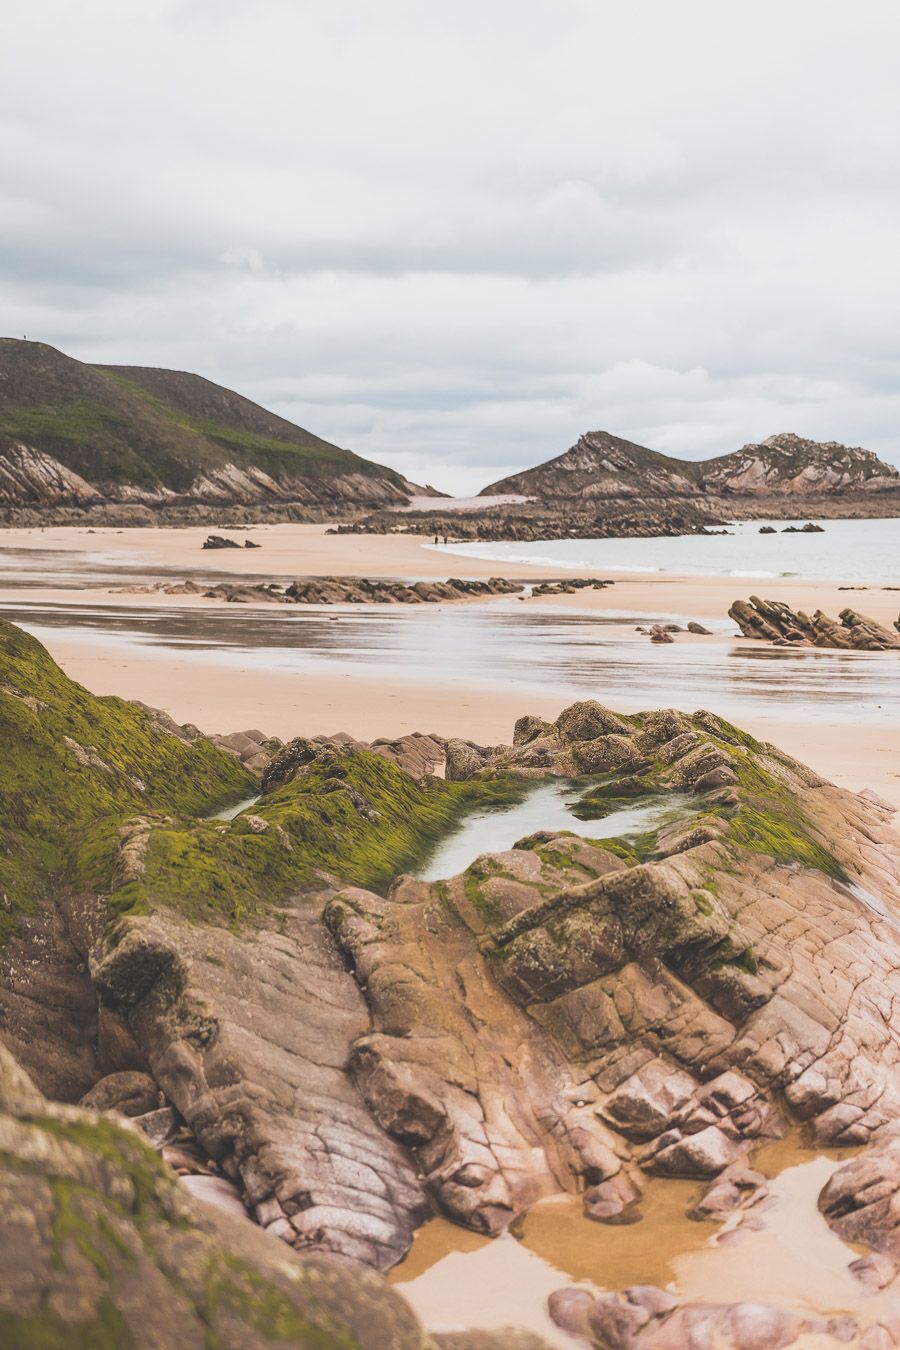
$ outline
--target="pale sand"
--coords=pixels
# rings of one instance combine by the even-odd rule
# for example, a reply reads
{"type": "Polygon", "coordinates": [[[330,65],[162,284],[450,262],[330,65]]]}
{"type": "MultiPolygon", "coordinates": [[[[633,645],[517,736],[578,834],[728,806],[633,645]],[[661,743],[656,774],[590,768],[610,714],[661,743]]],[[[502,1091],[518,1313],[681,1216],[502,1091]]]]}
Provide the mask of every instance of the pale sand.
{"type": "MultiPolygon", "coordinates": [[[[236,666],[225,671],[212,653],[208,659],[143,646],[138,660],[111,644],[46,633],[47,647],[68,673],[94,691],[139,699],[212,732],[256,726],[280,737],[344,730],[364,740],[418,730],[490,743],[510,739],[514,718],[528,711],[552,719],[572,697],[547,691],[502,693],[448,677],[439,683],[411,672],[404,680],[353,664],[341,673],[295,675],[236,666]]],[[[100,554],[123,565],[175,568],[179,575],[198,570],[287,577],[295,575],[344,575],[445,578],[449,575],[484,577],[496,574],[525,579],[550,576],[553,569],[501,564],[426,549],[418,536],[326,536],[324,526],[278,525],[221,531],[239,539],[248,535],[262,542],[259,550],[201,551],[206,528],[106,530],[64,528],[2,531],[0,547],[60,551],[60,568],[72,568],[85,553],[100,554]]],[[[772,740],[837,783],[853,789],[871,788],[900,808],[900,730],[805,721],[799,711],[795,719],[765,715],[740,719],[752,734],[772,740]]],[[[763,583],[726,578],[621,575],[610,590],[541,599],[540,604],[625,613],[724,620],[731,601],[763,583]]],[[[849,604],[889,624],[900,612],[900,593],[873,588],[864,592],[840,591],[831,582],[766,582],[772,596],[804,610],[820,607],[833,614],[849,604]]],[[[141,596],[92,589],[9,589],[0,573],[0,600],[32,603],[87,600],[132,605],[208,606],[214,602],[189,597],[141,596]]],[[[625,712],[645,706],[638,697],[625,712]]]]}

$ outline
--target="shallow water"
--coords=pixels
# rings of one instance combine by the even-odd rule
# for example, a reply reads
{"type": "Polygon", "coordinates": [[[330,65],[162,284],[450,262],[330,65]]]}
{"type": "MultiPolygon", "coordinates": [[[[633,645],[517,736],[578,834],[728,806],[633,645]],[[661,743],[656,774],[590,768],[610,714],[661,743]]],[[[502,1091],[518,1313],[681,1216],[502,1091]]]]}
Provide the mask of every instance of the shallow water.
{"type": "Polygon", "coordinates": [[[234,667],[301,674],[377,670],[402,682],[412,673],[438,688],[449,683],[515,691],[514,714],[526,712],[529,688],[575,698],[593,696],[613,706],[628,708],[673,706],[692,711],[705,705],[734,720],[762,713],[792,721],[801,708],[804,720],[895,725],[900,706],[897,654],[703,643],[686,639],[658,647],[632,631],[635,624],[677,615],[608,615],[499,601],[483,606],[347,609],[323,612],[289,609],[134,607],[77,602],[34,605],[25,600],[0,606],[0,617],[20,624],[46,642],[56,635],[113,646],[127,659],[139,659],[144,648],[178,652],[179,659],[213,662],[225,673],[234,667]]]}
{"type": "Polygon", "coordinates": [[[549,1323],[545,1302],[552,1291],[574,1283],[599,1291],[648,1282],[670,1290],[682,1301],[763,1301],[798,1311],[824,1315],[855,1314],[863,1326],[897,1307],[899,1283],[877,1294],[866,1289],[846,1269],[862,1250],[836,1238],[816,1208],[819,1193],[831,1174],[858,1150],[810,1151],[794,1135],[758,1151],[753,1164],[771,1178],[770,1198],[751,1211],[760,1228],[738,1227],[735,1217],[721,1227],[689,1220],[685,1215],[704,1188],[693,1181],[647,1179],[640,1222],[626,1226],[595,1223],[583,1217],[580,1198],[563,1196],[534,1205],[516,1232],[491,1241],[437,1218],[418,1231],[409,1255],[390,1275],[432,1330],[515,1325],[538,1331],[558,1347],[577,1343],[549,1323]]]}
{"type": "Polygon", "coordinates": [[[422,880],[431,881],[458,875],[483,854],[499,852],[512,848],[517,841],[542,830],[553,832],[569,830],[591,839],[609,839],[649,832],[687,809],[688,798],[659,795],[611,812],[601,818],[587,820],[575,813],[584,795],[585,786],[563,778],[536,784],[523,800],[511,806],[501,806],[473,812],[437,848],[416,873],[422,880]]]}
{"type": "Polygon", "coordinates": [[[900,519],[865,520],[821,520],[824,533],[781,533],[788,524],[802,525],[808,517],[793,521],[747,521],[728,524],[728,535],[619,539],[570,539],[527,542],[509,541],[441,546],[440,551],[466,556],[546,566],[621,571],[765,578],[790,577],[809,579],[832,579],[856,583],[900,583],[900,519]],[[760,535],[760,526],[769,523],[778,531],[775,535],[760,535]]]}
{"type": "Polygon", "coordinates": [[[231,821],[244,811],[249,809],[260,800],[259,794],[242,800],[237,803],[222,809],[211,814],[205,818],[210,820],[231,821]]]}

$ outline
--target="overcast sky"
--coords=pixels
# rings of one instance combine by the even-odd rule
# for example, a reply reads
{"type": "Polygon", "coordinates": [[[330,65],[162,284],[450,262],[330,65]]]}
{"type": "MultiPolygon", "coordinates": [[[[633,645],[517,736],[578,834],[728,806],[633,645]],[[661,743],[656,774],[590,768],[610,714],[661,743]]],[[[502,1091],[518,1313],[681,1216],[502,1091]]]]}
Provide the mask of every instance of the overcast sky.
{"type": "Polygon", "coordinates": [[[600,428],[694,459],[784,430],[866,445],[900,461],[900,284],[900,5],[885,0],[457,0],[442,6],[419,0],[30,0],[5,14],[0,87],[0,279],[4,332],[47,341],[82,359],[187,368],[233,387],[330,439],[459,493],[565,450],[583,430],[600,428]]]}

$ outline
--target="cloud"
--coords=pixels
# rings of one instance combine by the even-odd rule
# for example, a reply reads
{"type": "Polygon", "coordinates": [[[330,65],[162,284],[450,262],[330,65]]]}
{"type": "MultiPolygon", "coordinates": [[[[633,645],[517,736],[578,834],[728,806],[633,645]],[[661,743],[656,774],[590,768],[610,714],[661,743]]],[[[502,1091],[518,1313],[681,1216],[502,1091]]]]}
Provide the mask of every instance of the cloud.
{"type": "Polygon", "coordinates": [[[136,8],[102,0],[36,0],[8,20],[0,92],[0,274],[7,331],[45,339],[84,359],[180,366],[232,385],[324,435],[432,481],[464,491],[565,449],[584,429],[600,427],[694,458],[784,429],[861,443],[897,459],[897,239],[900,96],[893,67],[900,13],[888,0],[861,0],[852,13],[838,0],[759,1],[753,7],[661,0],[466,0],[442,9],[414,1],[292,0],[150,0],[136,8]]]}

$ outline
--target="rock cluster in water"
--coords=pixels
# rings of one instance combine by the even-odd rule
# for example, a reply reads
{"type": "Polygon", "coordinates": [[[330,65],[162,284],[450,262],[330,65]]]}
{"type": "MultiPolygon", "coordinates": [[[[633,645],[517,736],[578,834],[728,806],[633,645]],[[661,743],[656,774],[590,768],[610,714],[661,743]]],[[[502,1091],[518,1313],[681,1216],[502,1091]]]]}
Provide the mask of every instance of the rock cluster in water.
{"type": "MultiPolygon", "coordinates": [[[[700,1218],[740,1212],[761,1189],[751,1150],[799,1120],[818,1146],[863,1148],[827,1182],[819,1207],[839,1234],[880,1254],[868,1276],[888,1281],[900,1262],[900,1025],[900,846],[883,803],[843,791],[708,712],[617,715],[593,700],[574,704],[551,723],[522,716],[508,746],[422,736],[365,748],[342,736],[275,744],[253,734],[227,748],[119,700],[95,699],[63,676],[34,640],[6,624],[0,630],[0,715],[17,781],[0,798],[2,921],[0,928],[0,1122],[7,1221],[0,1238],[17,1328],[76,1339],[107,1325],[141,1345],[189,1344],[201,1316],[227,1346],[304,1342],[293,1318],[323,1319],[364,1347],[432,1344],[401,1301],[357,1267],[386,1268],[403,1256],[413,1232],[434,1210],[481,1233],[498,1234],[540,1197],[571,1191],[598,1222],[642,1213],[647,1175],[694,1179],[700,1218]],[[539,832],[443,881],[422,882],[406,871],[471,808],[505,802],[548,775],[582,780],[585,832],[539,832]],[[619,805],[662,798],[674,807],[667,824],[635,836],[603,839],[602,817],[619,805]],[[257,792],[260,799],[231,821],[198,816],[257,792]],[[196,1196],[233,1211],[212,1219],[196,1196]],[[429,774],[443,753],[446,778],[429,774]]],[[[648,1315],[660,1331],[713,1316],[708,1307],[648,1315]]]]}
{"type": "Polygon", "coordinates": [[[734,601],[728,612],[745,636],[767,640],[777,645],[810,645],[827,648],[875,651],[900,649],[900,618],[896,622],[892,631],[874,620],[850,608],[843,609],[836,621],[820,610],[809,616],[801,611],[795,611],[782,602],[751,596],[749,601],[734,601]]]}

